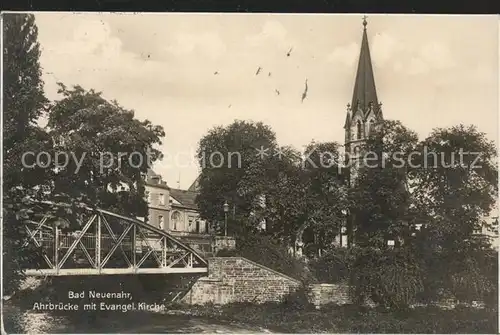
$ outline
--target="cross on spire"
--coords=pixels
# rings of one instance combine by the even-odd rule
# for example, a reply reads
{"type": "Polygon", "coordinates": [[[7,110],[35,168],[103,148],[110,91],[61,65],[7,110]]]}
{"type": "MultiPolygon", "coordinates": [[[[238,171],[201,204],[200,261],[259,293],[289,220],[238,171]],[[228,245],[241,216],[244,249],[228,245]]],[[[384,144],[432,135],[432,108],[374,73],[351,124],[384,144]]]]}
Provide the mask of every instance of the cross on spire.
{"type": "Polygon", "coordinates": [[[367,20],[367,16],[365,14],[363,17],[363,24],[365,31],[366,29],[367,23],[366,18],[367,20]]]}

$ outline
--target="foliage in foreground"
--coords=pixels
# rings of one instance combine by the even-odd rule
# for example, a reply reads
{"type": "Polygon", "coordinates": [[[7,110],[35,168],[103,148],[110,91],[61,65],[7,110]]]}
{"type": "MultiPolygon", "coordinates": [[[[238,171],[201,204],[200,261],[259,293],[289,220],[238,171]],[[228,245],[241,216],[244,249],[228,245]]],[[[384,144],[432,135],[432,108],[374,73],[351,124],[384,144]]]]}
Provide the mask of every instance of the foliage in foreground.
{"type": "Polygon", "coordinates": [[[423,291],[422,268],[417,260],[410,250],[401,249],[391,250],[382,250],[371,248],[364,248],[359,251],[353,264],[350,275],[350,295],[352,300],[357,304],[361,304],[369,298],[374,302],[382,306],[395,309],[402,308],[407,308],[410,304],[415,302],[418,294],[423,291]]]}
{"type": "Polygon", "coordinates": [[[434,307],[417,308],[399,311],[391,311],[380,308],[371,308],[352,305],[334,306],[336,305],[325,306],[320,310],[316,310],[310,306],[299,307],[286,303],[268,303],[259,305],[244,303],[234,303],[219,307],[214,305],[194,306],[183,306],[193,315],[256,325],[276,332],[293,333],[448,333],[498,333],[498,314],[494,311],[466,308],[459,308],[452,310],[445,310],[434,307]]]}
{"type": "MultiPolygon", "coordinates": [[[[3,14],[3,97],[4,101],[3,130],[3,189],[4,203],[13,196],[11,190],[15,187],[30,187],[43,183],[46,176],[43,169],[27,169],[22,167],[21,160],[23,153],[27,151],[43,151],[46,147],[48,138],[41,128],[36,125],[37,119],[43,115],[48,101],[44,95],[39,59],[40,53],[40,46],[37,40],[38,31],[33,14],[10,14],[3,14]]],[[[20,269],[31,263],[33,251],[26,247],[22,248],[22,242],[26,235],[24,230],[18,223],[16,213],[4,207],[2,233],[4,238],[3,257],[3,285],[4,294],[12,294],[25,276],[20,269]]]]}
{"type": "Polygon", "coordinates": [[[24,223],[42,219],[32,200],[46,200],[65,203],[71,206],[54,206],[42,210],[55,214],[47,224],[53,223],[63,228],[68,228],[67,221],[59,219],[65,216],[71,229],[79,229],[82,222],[75,215],[81,208],[81,201],[129,216],[146,216],[147,206],[144,197],[143,177],[149,165],[161,157],[161,153],[152,147],[161,143],[165,131],[147,120],[139,121],[134,116],[134,112],[121,106],[115,101],[109,101],[93,90],[86,91],[79,86],[69,89],[59,82],[62,99],[50,103],[43,94],[42,70],[39,63],[40,47],[37,38],[38,31],[33,14],[8,14],[3,16],[4,32],[4,84],[3,189],[4,201],[2,234],[5,238],[3,253],[4,275],[4,293],[9,294],[15,292],[24,276],[22,269],[38,266],[32,257],[36,252],[22,245],[26,237],[24,223]],[[42,115],[49,121],[44,129],[37,124],[42,115]],[[69,163],[64,167],[56,166],[57,157],[60,164],[69,163]],[[129,190],[119,190],[125,184],[129,190]],[[64,153],[68,161],[64,162],[64,153]]]}

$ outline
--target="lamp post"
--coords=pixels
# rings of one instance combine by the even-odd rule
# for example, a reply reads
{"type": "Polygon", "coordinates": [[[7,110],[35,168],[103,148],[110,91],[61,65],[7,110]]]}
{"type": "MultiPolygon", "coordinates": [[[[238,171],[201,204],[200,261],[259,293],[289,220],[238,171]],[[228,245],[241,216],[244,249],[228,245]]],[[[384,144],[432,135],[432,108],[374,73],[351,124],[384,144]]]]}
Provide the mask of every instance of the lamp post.
{"type": "Polygon", "coordinates": [[[223,208],[225,216],[225,235],[223,236],[227,236],[227,215],[229,210],[229,206],[227,202],[226,200],[223,206],[223,208]]]}

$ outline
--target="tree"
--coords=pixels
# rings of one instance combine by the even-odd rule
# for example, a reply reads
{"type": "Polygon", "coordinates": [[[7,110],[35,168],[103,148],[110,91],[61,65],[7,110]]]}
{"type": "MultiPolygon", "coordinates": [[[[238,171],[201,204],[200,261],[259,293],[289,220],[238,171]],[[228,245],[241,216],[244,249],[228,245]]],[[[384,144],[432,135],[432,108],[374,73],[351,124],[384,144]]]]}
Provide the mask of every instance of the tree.
{"type": "Polygon", "coordinates": [[[459,249],[461,244],[469,241],[475,230],[480,229],[486,224],[483,220],[491,211],[498,195],[498,170],[495,162],[496,156],[496,148],[493,142],[487,140],[485,134],[480,132],[473,126],[467,127],[461,125],[445,129],[437,129],[427,138],[419,144],[418,150],[419,154],[413,161],[414,166],[410,171],[412,179],[413,195],[416,207],[421,208],[426,215],[423,219],[430,238],[434,243],[435,247],[451,249],[459,249]]]}
{"type": "Polygon", "coordinates": [[[66,221],[59,218],[68,218],[72,227],[65,228],[78,229],[81,222],[82,202],[131,216],[146,216],[147,206],[144,200],[143,178],[149,164],[161,157],[160,152],[152,147],[164,136],[163,129],[148,122],[135,120],[133,112],[125,109],[116,102],[108,102],[99,93],[92,90],[87,92],[78,86],[70,90],[60,83],[60,92],[64,97],[50,106],[43,93],[43,86],[38,58],[40,54],[34,15],[8,14],[4,17],[4,99],[5,103],[3,155],[4,163],[4,216],[3,227],[4,245],[3,259],[5,293],[10,294],[15,290],[23,277],[22,268],[36,267],[36,251],[22,246],[25,240],[24,223],[39,220],[42,211],[51,215],[51,224],[64,225],[66,221]],[[62,201],[70,205],[54,205],[41,209],[38,200],[62,201]],[[39,117],[48,112],[48,129],[41,129],[37,123],[39,117]],[[60,166],[53,160],[57,157],[60,163],[68,165],[60,166]],[[124,184],[129,188],[124,190],[117,189],[124,184]]]}
{"type": "Polygon", "coordinates": [[[54,142],[54,157],[58,153],[67,165],[63,167],[53,166],[53,184],[51,192],[55,194],[64,194],[69,199],[84,199],[87,203],[128,216],[147,217],[147,204],[144,198],[144,177],[152,163],[161,158],[161,152],[154,148],[154,145],[161,144],[161,139],[165,134],[161,126],[153,125],[149,120],[141,121],[134,118],[134,111],[125,109],[115,101],[108,101],[102,97],[101,93],[93,90],[86,91],[77,85],[72,91],[59,82],[62,99],[55,102],[51,110],[48,123],[49,133],[54,142]],[[125,191],[119,188],[126,184],[125,191]]]}
{"type": "Polygon", "coordinates": [[[299,221],[300,226],[299,231],[304,229],[304,238],[301,242],[305,243],[305,247],[309,254],[314,254],[331,245],[336,236],[340,235],[341,229],[346,223],[346,216],[344,212],[348,205],[347,192],[348,185],[344,167],[341,162],[338,143],[334,142],[317,143],[313,141],[306,146],[305,154],[302,159],[300,172],[303,176],[305,193],[300,195],[304,200],[299,221]]]}
{"type": "Polygon", "coordinates": [[[269,235],[287,245],[291,243],[293,235],[298,223],[297,220],[304,202],[304,196],[307,186],[306,181],[301,173],[300,160],[300,154],[294,149],[287,147],[279,148],[283,154],[281,157],[274,156],[268,157],[262,162],[258,164],[253,164],[241,182],[241,185],[252,194],[256,194],[260,196],[252,205],[251,210],[252,218],[255,223],[265,222],[265,234],[269,235]]]}
{"type": "Polygon", "coordinates": [[[375,130],[362,148],[364,153],[358,175],[354,185],[350,190],[351,214],[354,218],[355,234],[355,241],[358,245],[384,247],[389,239],[401,242],[409,237],[411,217],[409,216],[411,199],[408,187],[408,168],[406,163],[418,142],[417,134],[403,126],[399,121],[386,120],[378,124],[375,130]]]}
{"type": "MultiPolygon", "coordinates": [[[[201,166],[200,193],[197,199],[201,216],[221,228],[224,217],[223,204],[227,201],[230,206],[230,222],[247,222],[255,202],[260,193],[257,187],[251,189],[242,183],[245,177],[253,171],[263,171],[265,159],[258,157],[259,150],[266,150],[267,155],[272,155],[277,145],[274,132],[267,126],[262,123],[257,123],[242,121],[236,121],[225,128],[221,127],[216,127],[210,130],[208,134],[200,140],[197,155],[201,166]]],[[[233,231],[242,227],[231,225],[228,230],[233,231]]]]}
{"type": "Polygon", "coordinates": [[[342,220],[341,209],[345,205],[342,196],[345,192],[338,166],[338,143],[312,143],[306,148],[307,157],[302,157],[301,153],[289,147],[279,147],[270,128],[260,123],[252,123],[237,121],[226,128],[219,127],[214,129],[199,142],[198,158],[203,162],[211,162],[209,158],[217,153],[227,161],[220,167],[216,164],[202,166],[201,189],[198,199],[202,216],[213,222],[222,222],[224,213],[221,206],[227,201],[235,208],[235,220],[231,212],[229,216],[230,232],[235,233],[238,228],[240,234],[254,234],[258,232],[259,224],[265,219],[266,225],[264,233],[290,246],[302,238],[302,232],[310,228],[305,234],[309,242],[319,244],[330,244],[333,233],[337,232],[342,220]],[[235,157],[239,154],[240,164],[234,159],[228,162],[227,157],[235,157]],[[267,149],[262,157],[259,156],[259,148],[267,149]]]}
{"type": "Polygon", "coordinates": [[[497,255],[484,240],[474,235],[474,231],[482,227],[484,217],[490,212],[497,196],[497,169],[495,165],[495,146],[473,127],[458,126],[446,129],[437,129],[425,140],[418,142],[416,135],[397,122],[385,121],[378,128],[375,136],[366,141],[365,152],[375,153],[376,159],[360,167],[359,177],[351,191],[352,212],[355,216],[357,245],[361,250],[352,268],[351,283],[356,296],[368,295],[387,306],[402,306],[422,296],[427,302],[439,299],[444,292],[461,300],[477,300],[495,294],[497,277],[493,276],[497,255]],[[396,250],[387,250],[386,242],[389,238],[396,241],[396,250]],[[368,259],[366,253],[371,255],[368,259]]]}
{"type": "Polygon", "coordinates": [[[491,244],[473,233],[485,226],[490,229],[489,223],[484,220],[492,210],[498,195],[498,172],[496,164],[496,146],[473,126],[459,125],[451,128],[434,130],[430,136],[420,143],[418,150],[419,154],[415,159],[410,174],[412,178],[414,205],[418,214],[416,218],[423,227],[416,239],[418,250],[428,269],[426,281],[426,299],[435,298],[442,293],[451,295],[463,301],[497,296],[498,273],[494,269],[498,262],[498,253],[491,249],[491,244]]]}
{"type": "Polygon", "coordinates": [[[47,178],[46,171],[40,168],[28,169],[22,165],[22,155],[29,150],[44,151],[50,143],[47,134],[37,125],[37,121],[44,113],[48,101],[44,95],[39,61],[40,49],[37,39],[38,32],[34,16],[30,14],[9,14],[3,14],[3,81],[4,85],[3,146],[3,193],[4,197],[3,220],[3,271],[4,293],[9,294],[15,290],[23,277],[21,268],[30,263],[32,251],[21,247],[25,234],[19,222],[23,214],[16,213],[14,207],[10,207],[9,203],[21,204],[21,199],[28,194],[35,194],[40,193],[40,188],[33,187],[45,184],[47,178]]]}

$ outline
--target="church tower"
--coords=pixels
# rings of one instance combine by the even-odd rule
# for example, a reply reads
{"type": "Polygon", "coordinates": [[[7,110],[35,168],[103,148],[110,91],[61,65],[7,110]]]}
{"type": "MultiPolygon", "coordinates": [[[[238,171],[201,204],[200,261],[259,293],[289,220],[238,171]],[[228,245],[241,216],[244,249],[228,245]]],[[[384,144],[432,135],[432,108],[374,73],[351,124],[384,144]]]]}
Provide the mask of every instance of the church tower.
{"type": "Polygon", "coordinates": [[[363,19],[363,29],[361,47],[356,75],[352,100],[347,106],[347,113],[344,127],[345,131],[345,144],[346,162],[348,162],[350,167],[350,184],[352,185],[357,176],[357,168],[363,157],[362,147],[370,133],[374,128],[377,122],[383,120],[381,105],[378,100],[375,83],[374,76],[367,35],[367,25],[366,16],[363,19]]]}

